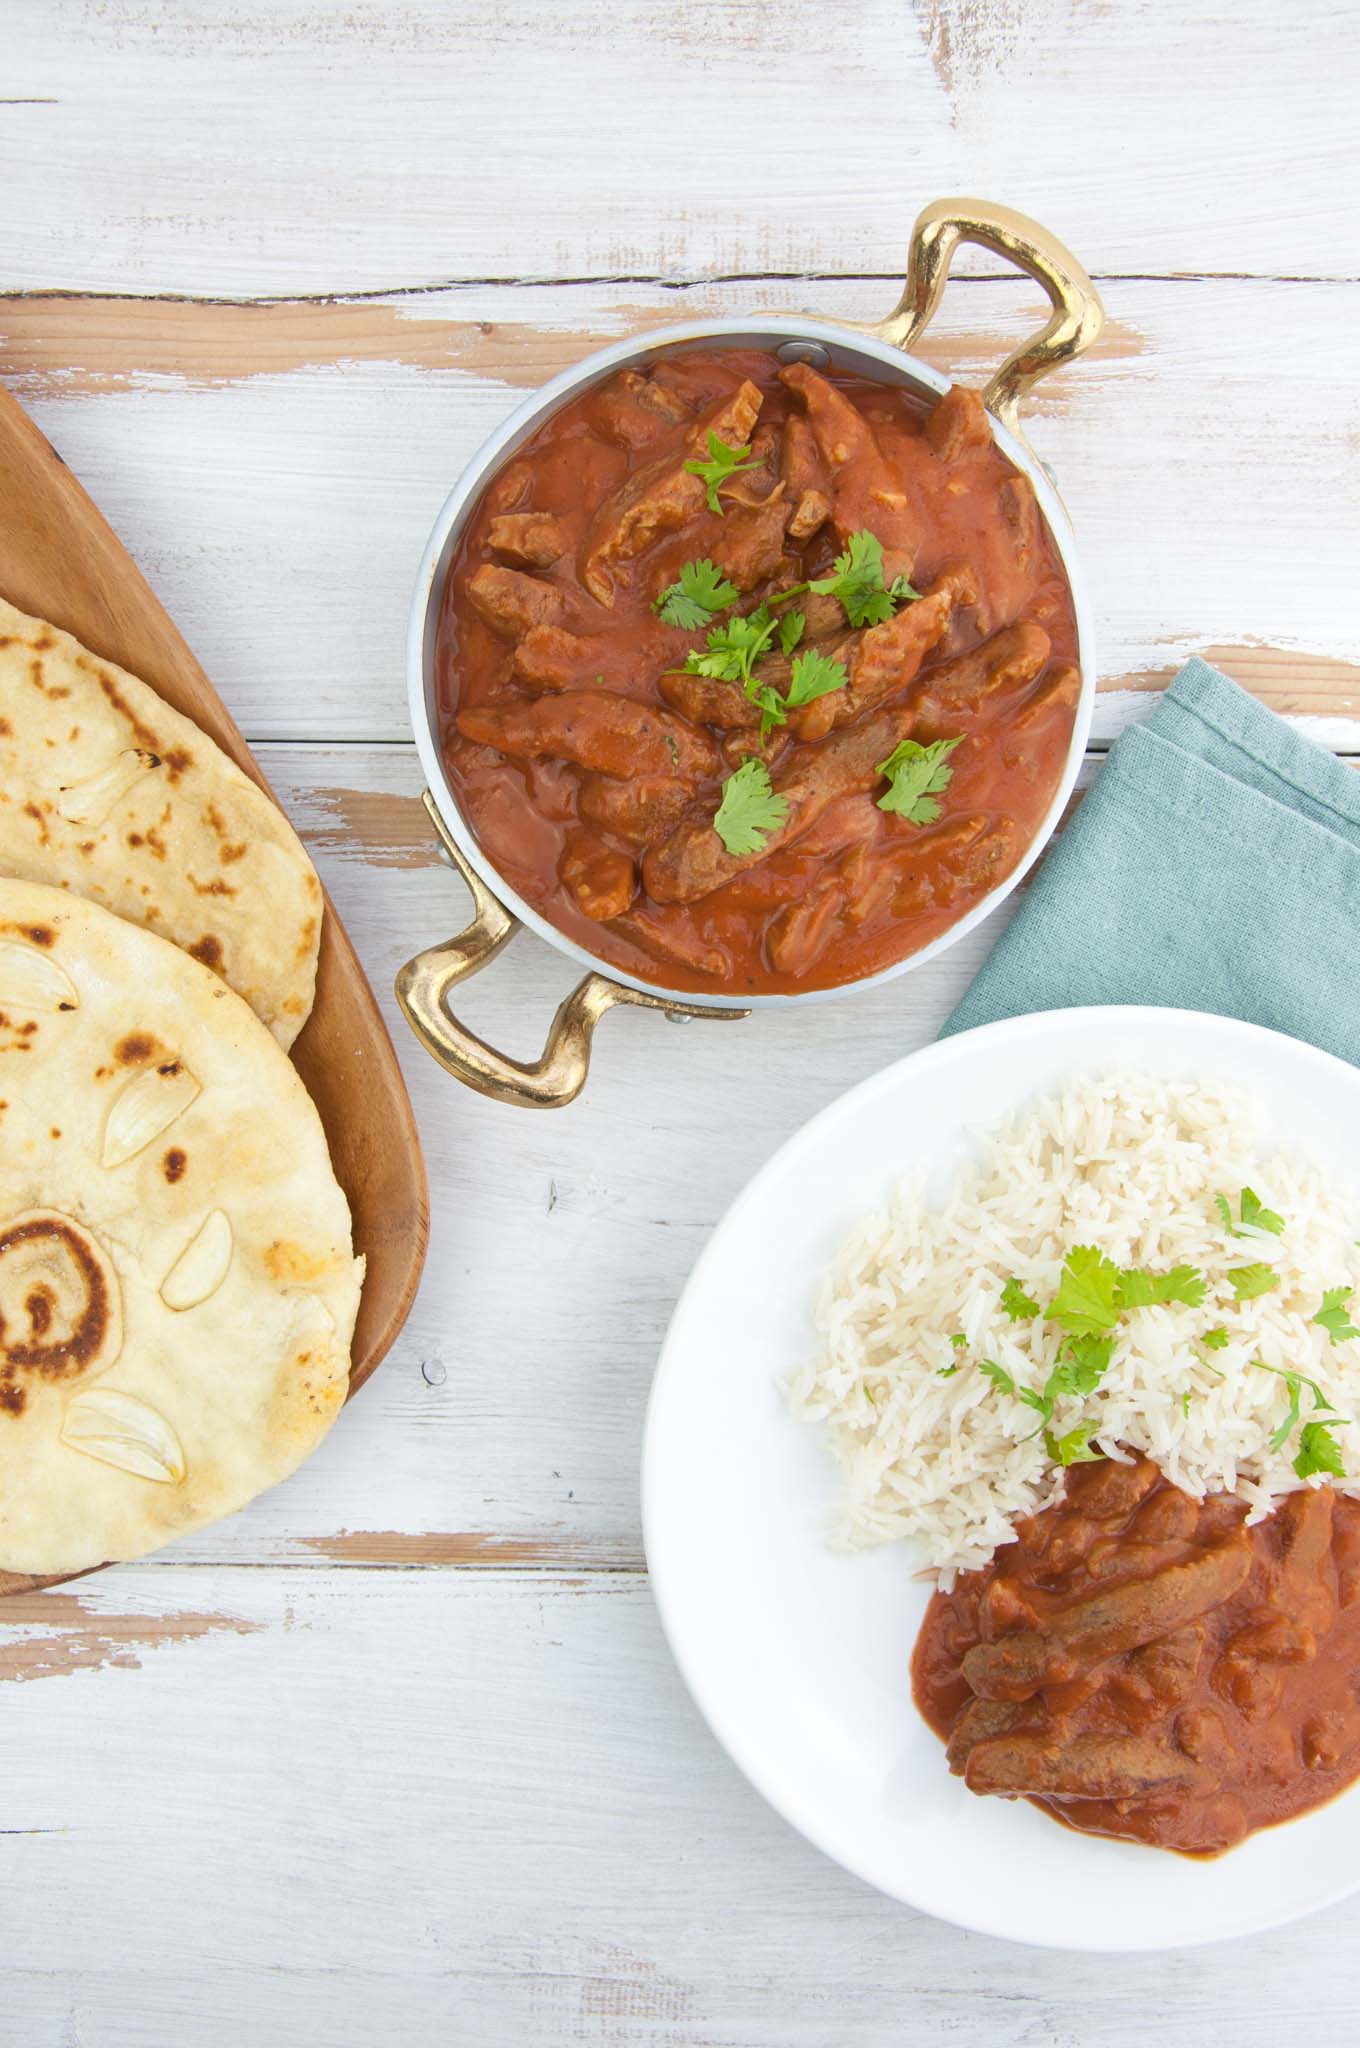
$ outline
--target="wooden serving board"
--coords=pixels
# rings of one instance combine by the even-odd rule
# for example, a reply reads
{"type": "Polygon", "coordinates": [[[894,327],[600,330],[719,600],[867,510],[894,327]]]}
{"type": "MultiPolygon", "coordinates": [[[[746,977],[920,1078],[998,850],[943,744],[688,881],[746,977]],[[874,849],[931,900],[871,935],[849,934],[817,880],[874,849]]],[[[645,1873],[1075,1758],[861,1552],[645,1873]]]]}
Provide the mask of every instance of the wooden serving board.
{"type": "MultiPolygon", "coordinates": [[[[407,1316],[423,1266],[428,1232],[428,1198],[423,1161],[409,1098],[388,1032],[344,926],[327,897],[313,1013],[290,1053],[322,1117],[336,1174],[351,1206],[356,1251],[366,1256],[367,1268],[353,1344],[350,1396],[381,1363],[407,1316]]],[[[194,721],[266,791],[270,788],[214,688],[119,540],[62,460],[12,397],[0,387],[0,592],[21,609],[46,619],[152,685],[167,702],[194,721]]],[[[0,1572],[0,1595],[56,1582],[0,1572]]]]}

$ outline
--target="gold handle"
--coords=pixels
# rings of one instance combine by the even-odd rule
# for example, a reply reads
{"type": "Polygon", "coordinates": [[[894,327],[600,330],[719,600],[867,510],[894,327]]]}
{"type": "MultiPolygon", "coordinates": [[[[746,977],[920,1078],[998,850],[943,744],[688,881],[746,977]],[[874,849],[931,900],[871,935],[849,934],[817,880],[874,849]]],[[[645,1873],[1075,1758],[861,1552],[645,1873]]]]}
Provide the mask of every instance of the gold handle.
{"type": "Polygon", "coordinates": [[[544,1052],[535,1062],[519,1062],[493,1048],[462,1024],[448,1007],[449,990],[487,967],[520,927],[519,922],[491,893],[447,831],[428,790],[422,799],[443,847],[471,891],[474,904],[474,920],[451,941],[418,954],[399,971],[395,982],[398,1001],[415,1036],[439,1065],[478,1092],[494,1100],[523,1107],[566,1107],[579,1093],[588,1075],[593,1032],[600,1018],[616,1004],[654,1009],[674,1018],[736,1019],[750,1014],[740,1009],[713,1009],[657,997],[616,982],[599,973],[589,973],[559,1006],[550,1027],[544,1052]]]}
{"type": "Polygon", "coordinates": [[[973,198],[938,199],[922,211],[913,228],[905,289],[897,307],[874,331],[887,343],[908,351],[920,337],[937,309],[957,247],[964,242],[976,243],[1011,261],[1044,289],[1054,310],[1043,329],[1011,354],[992,377],[983,393],[984,404],[1017,435],[1020,402],[1041,378],[1082,354],[1097,339],[1104,322],[1104,308],[1085,269],[1062,243],[1037,222],[1005,206],[973,198]]]}

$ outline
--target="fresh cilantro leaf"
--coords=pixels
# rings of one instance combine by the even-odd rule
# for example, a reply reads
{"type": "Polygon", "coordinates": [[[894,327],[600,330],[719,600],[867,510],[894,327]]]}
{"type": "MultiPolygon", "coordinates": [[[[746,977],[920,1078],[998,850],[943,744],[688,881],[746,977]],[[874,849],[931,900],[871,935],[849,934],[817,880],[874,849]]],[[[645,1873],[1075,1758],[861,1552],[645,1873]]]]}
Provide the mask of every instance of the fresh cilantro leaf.
{"type": "Polygon", "coordinates": [[[1200,1341],[1206,1347],[1215,1351],[1227,1348],[1230,1341],[1229,1334],[1225,1328],[1218,1326],[1204,1334],[1200,1341]]]}
{"type": "Polygon", "coordinates": [[[785,701],[772,685],[763,685],[756,690],[752,699],[761,711],[759,735],[762,746],[773,726],[785,724],[787,720],[785,701]]]}
{"type": "Polygon", "coordinates": [[[1315,1421],[1305,1424],[1300,1435],[1299,1449],[1292,1466],[1300,1480],[1320,1472],[1339,1477],[1345,1477],[1345,1467],[1340,1448],[1331,1431],[1336,1427],[1344,1426],[1340,1420],[1334,1419],[1328,1422],[1315,1421]]]}
{"type": "Polygon", "coordinates": [[[1115,1340],[1109,1336],[1068,1336],[1061,1345],[1058,1362],[1050,1373],[1045,1389],[1050,1408],[1057,1399],[1067,1395],[1084,1395],[1095,1390],[1111,1362],[1115,1340]]]}
{"type": "Polygon", "coordinates": [[[751,691],[754,664],[767,649],[776,629],[776,622],[765,605],[748,615],[732,617],[708,633],[705,651],[691,650],[685,661],[685,671],[720,680],[738,681],[751,691]]]}
{"type": "Polygon", "coordinates": [[[1119,1317],[1120,1269],[1094,1246],[1075,1246],[1067,1255],[1057,1295],[1047,1311],[1049,1319],[1058,1323],[1070,1337],[1097,1335],[1114,1327],[1119,1317]]]}
{"type": "Polygon", "coordinates": [[[736,586],[725,579],[721,570],[709,558],[684,563],[678,581],[667,587],[655,601],[652,608],[667,623],[689,632],[709,625],[712,616],[736,602],[740,594],[736,586]]]}
{"type": "Polygon", "coordinates": [[[1043,1422],[1047,1422],[1052,1412],[1052,1402],[1046,1391],[1041,1392],[1027,1388],[1016,1388],[1015,1392],[1018,1399],[1041,1416],[1043,1422]]]}
{"type": "Polygon", "coordinates": [[[1257,1298],[1275,1289],[1279,1285],[1278,1273],[1271,1267],[1260,1262],[1230,1270],[1227,1277],[1239,1302],[1257,1298]]]}
{"type": "Polygon", "coordinates": [[[1230,1203],[1222,1193],[1216,1194],[1214,1198],[1224,1229],[1231,1236],[1260,1236],[1268,1234],[1278,1236],[1284,1231],[1284,1220],[1278,1213],[1266,1207],[1251,1187],[1242,1187],[1239,1198],[1240,1224],[1234,1225],[1230,1203]]]}
{"type": "Polygon", "coordinates": [[[1182,1394],[1181,1399],[1181,1407],[1183,1416],[1188,1420],[1191,1396],[1189,1390],[1185,1390],[1182,1394]]]}
{"type": "Polygon", "coordinates": [[[1181,1263],[1162,1275],[1145,1269],[1125,1269],[1120,1273],[1119,1302],[1121,1309],[1126,1310],[1152,1305],[1165,1305],[1177,1303],[1193,1307],[1203,1304],[1206,1283],[1198,1268],[1181,1263]]]}
{"type": "Polygon", "coordinates": [[[887,758],[877,766],[876,773],[887,776],[890,789],[877,800],[877,807],[918,825],[933,823],[942,813],[936,795],[948,786],[953,772],[947,757],[960,743],[961,736],[924,745],[910,739],[903,740],[887,758]]]}
{"type": "MultiPolygon", "coordinates": [[[[1291,1435],[1300,1418],[1301,1381],[1297,1375],[1290,1373],[1279,1373],[1285,1382],[1289,1397],[1287,1411],[1282,1421],[1272,1433],[1269,1441],[1271,1450],[1278,1451],[1291,1435]]],[[[1277,1369],[1263,1368],[1272,1371],[1277,1369]]]]}
{"type": "Polygon", "coordinates": [[[786,702],[788,708],[796,708],[824,695],[841,690],[848,684],[848,671],[842,663],[833,661],[811,649],[794,658],[786,702]]]}
{"type": "Polygon", "coordinates": [[[1061,1467],[1066,1468],[1074,1464],[1100,1461],[1105,1454],[1091,1447],[1090,1439],[1098,1425],[1093,1421],[1081,1423],[1060,1438],[1045,1430],[1045,1447],[1050,1458],[1061,1467]]]}
{"type": "Polygon", "coordinates": [[[833,575],[813,582],[809,587],[816,592],[833,594],[843,606],[852,627],[859,628],[883,623],[892,618],[899,604],[914,600],[920,596],[905,576],[899,576],[890,587],[885,584],[882,544],[870,530],[859,530],[850,535],[845,553],[835,559],[833,575]]]}
{"type": "Polygon", "coordinates": [[[1282,1234],[1285,1220],[1276,1212],[1264,1206],[1251,1187],[1243,1187],[1240,1197],[1240,1210],[1241,1224],[1244,1231],[1258,1231],[1277,1236],[1282,1234]]]}
{"type": "Polygon", "coordinates": [[[958,1373],[964,1361],[961,1355],[967,1346],[968,1338],[960,1331],[951,1335],[950,1342],[957,1356],[947,1365],[936,1370],[938,1377],[951,1377],[958,1373]]]}
{"type": "MultiPolygon", "coordinates": [[[[1312,1394],[1314,1407],[1324,1418],[1305,1425],[1300,1438],[1300,1459],[1304,1458],[1304,1446],[1310,1441],[1322,1447],[1322,1456],[1329,1452],[1339,1459],[1339,1452],[1326,1432],[1332,1427],[1347,1426],[1346,1420],[1335,1415],[1330,1399],[1316,1381],[1305,1375],[1268,1366],[1259,1360],[1252,1360],[1254,1367],[1284,1379],[1288,1394],[1288,1405],[1284,1418],[1272,1433],[1269,1442],[1272,1451],[1278,1451],[1288,1439],[1300,1419],[1301,1389],[1306,1386],[1312,1394]],[[1310,1432],[1322,1432],[1321,1437],[1310,1437],[1310,1432]]],[[[1341,1471],[1341,1466],[1309,1462],[1307,1471],[1300,1470],[1298,1458],[1294,1466],[1301,1478],[1317,1470],[1341,1471]]]]}
{"type": "Polygon", "coordinates": [[[1325,1291],[1321,1308],[1311,1321],[1327,1330],[1332,1346],[1360,1336],[1360,1330],[1351,1320],[1346,1306],[1354,1290],[1346,1287],[1336,1287],[1325,1291]]]}
{"type": "Polygon", "coordinates": [[[1282,1378],[1294,1388],[1306,1387],[1311,1391],[1315,1409],[1332,1412],[1333,1405],[1329,1397],[1315,1380],[1306,1375],[1289,1370],[1269,1366],[1258,1358],[1250,1362],[1254,1368],[1282,1378]]]}
{"type": "Polygon", "coordinates": [[[768,834],[782,825],[788,810],[788,800],[772,791],[768,770],[762,762],[750,758],[723,785],[721,801],[712,823],[728,853],[738,857],[762,851],[768,834]]]}
{"type": "Polygon", "coordinates": [[[709,460],[687,460],[683,466],[686,471],[699,477],[706,485],[708,508],[722,516],[723,508],[719,499],[719,489],[734,476],[744,470],[757,466],[751,458],[750,446],[731,447],[710,429],[707,438],[709,460]]]}
{"type": "Polygon", "coordinates": [[[988,1359],[978,1360],[978,1370],[996,1387],[1001,1391],[1014,1396],[1016,1392],[1015,1382],[1010,1374],[996,1362],[988,1359]]]}
{"type": "Polygon", "coordinates": [[[791,613],[784,616],[779,625],[779,637],[781,652],[787,657],[801,640],[805,629],[806,621],[804,613],[791,613]]]}
{"type": "Polygon", "coordinates": [[[1031,1320],[1040,1313],[1039,1303],[1024,1292],[1016,1276],[1011,1276],[1006,1282],[1000,1297],[1000,1306],[1012,1322],[1031,1320]]]}

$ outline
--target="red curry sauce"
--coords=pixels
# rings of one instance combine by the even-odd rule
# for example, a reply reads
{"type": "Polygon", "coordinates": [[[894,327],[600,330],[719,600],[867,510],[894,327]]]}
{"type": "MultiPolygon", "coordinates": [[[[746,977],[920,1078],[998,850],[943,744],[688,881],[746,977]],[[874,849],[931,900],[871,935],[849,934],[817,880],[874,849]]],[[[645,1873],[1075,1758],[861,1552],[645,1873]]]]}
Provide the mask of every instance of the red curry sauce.
{"type": "MultiPolygon", "coordinates": [[[[842,984],[881,971],[947,928],[1017,865],[1048,810],[1068,753],[1080,686],[1072,596],[1030,484],[998,450],[977,394],[956,388],[931,409],[901,389],[781,362],[765,351],[731,349],[667,358],[647,374],[625,369],[555,412],[487,489],[468,523],[446,583],[437,651],[439,721],[449,780],[482,846],[505,879],[546,919],[602,960],[675,989],[774,994],[842,984]],[[705,648],[705,634],[662,623],[652,605],[689,561],[713,560],[741,593],[732,611],[747,614],[775,591],[827,574],[853,532],[868,530],[883,544],[885,580],[905,574],[922,597],[887,623],[855,631],[832,595],[790,602],[807,620],[802,644],[844,664],[850,688],[807,707],[762,741],[742,688],[683,675],[686,653],[705,648]],[[888,785],[876,768],[900,738],[960,737],[938,820],[916,825],[877,807],[888,785]],[[725,781],[756,754],[791,807],[786,827],[755,854],[731,858],[711,825],[725,781]],[[706,455],[710,428],[731,446],[750,446],[752,464],[722,486],[719,515],[684,462],[706,455]]],[[[774,653],[756,673],[787,689],[790,661],[774,653]]]]}
{"type": "Polygon", "coordinates": [[[1075,1829],[1200,1855],[1220,1853],[1257,1829],[1294,1817],[1332,1798],[1360,1775],[1360,1503],[1324,1487],[1294,1492],[1267,1519],[1247,1528],[1243,1502],[1222,1494],[1197,1502],[1168,1483],[1148,1460],[1102,1462],[1071,1472],[1063,1501],[1018,1525],[1015,1540],[930,1602],[911,1663],[914,1697],[925,1719],[946,1742],[949,1766],[974,1792],[1025,1798],[1075,1829]]]}

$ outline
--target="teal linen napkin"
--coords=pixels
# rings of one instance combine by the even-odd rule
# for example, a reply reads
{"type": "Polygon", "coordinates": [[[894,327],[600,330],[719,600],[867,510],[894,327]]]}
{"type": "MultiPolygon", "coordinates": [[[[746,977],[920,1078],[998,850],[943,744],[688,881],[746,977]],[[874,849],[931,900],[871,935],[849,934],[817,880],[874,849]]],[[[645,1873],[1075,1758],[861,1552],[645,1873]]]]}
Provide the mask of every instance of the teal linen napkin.
{"type": "Polygon", "coordinates": [[[1195,658],[1183,668],[1149,720],[1118,738],[1099,777],[1037,873],[1017,913],[944,1028],[946,1035],[1003,1017],[1081,1004],[1138,1004],[1193,1008],[1268,1025],[1360,1064],[1360,999],[1355,974],[1360,921],[1360,775],[1301,736],[1209,664],[1195,658]]]}

